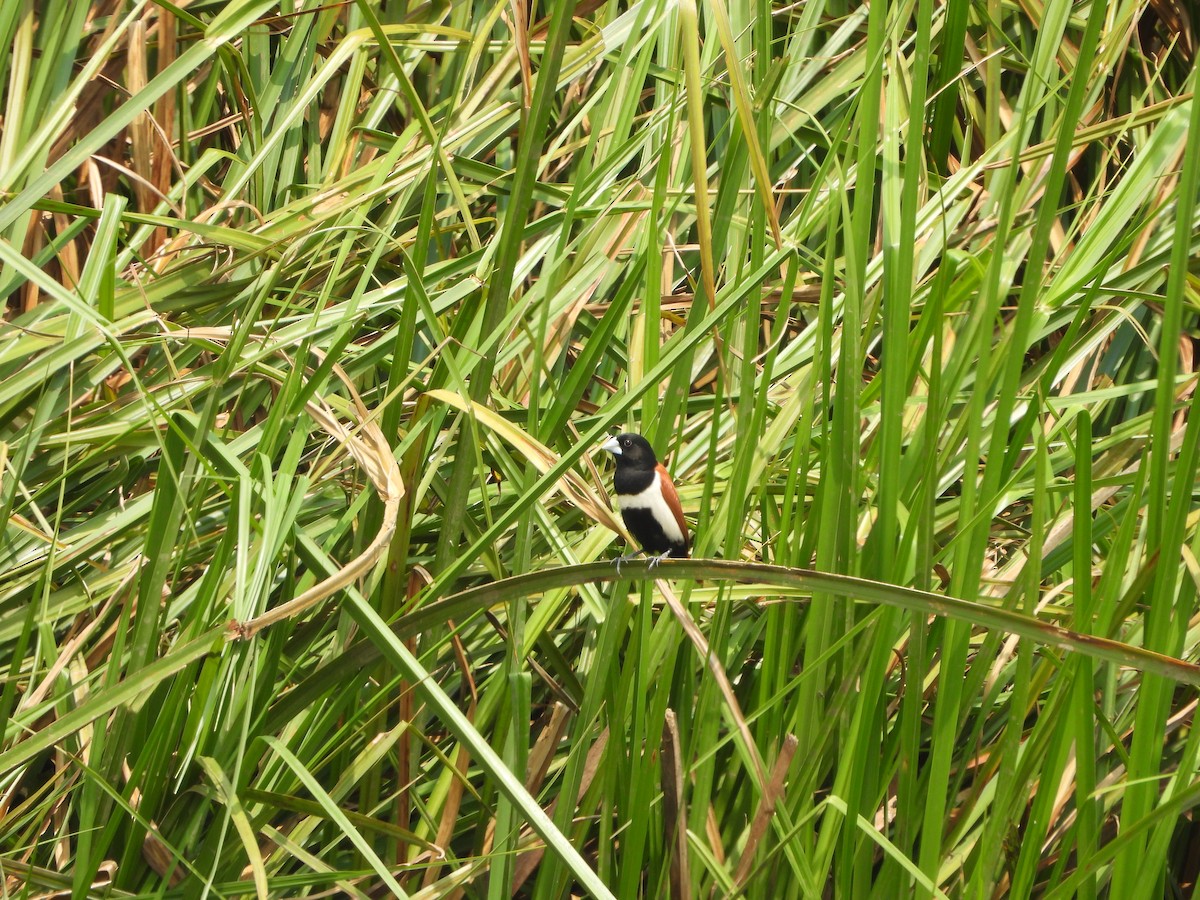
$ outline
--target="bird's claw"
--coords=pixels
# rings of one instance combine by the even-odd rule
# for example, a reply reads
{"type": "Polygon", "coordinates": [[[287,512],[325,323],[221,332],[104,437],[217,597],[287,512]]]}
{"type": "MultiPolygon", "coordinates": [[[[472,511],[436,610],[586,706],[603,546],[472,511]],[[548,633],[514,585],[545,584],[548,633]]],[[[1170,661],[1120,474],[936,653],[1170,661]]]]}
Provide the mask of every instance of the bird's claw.
{"type": "Polygon", "coordinates": [[[634,553],[634,554],[621,555],[614,559],[613,561],[616,568],[616,572],[619,577],[621,564],[632,560],[636,558],[638,554],[634,553]]]}
{"type": "Polygon", "coordinates": [[[670,551],[662,554],[649,556],[648,559],[648,569],[655,569],[662,561],[670,556],[670,551]]]}

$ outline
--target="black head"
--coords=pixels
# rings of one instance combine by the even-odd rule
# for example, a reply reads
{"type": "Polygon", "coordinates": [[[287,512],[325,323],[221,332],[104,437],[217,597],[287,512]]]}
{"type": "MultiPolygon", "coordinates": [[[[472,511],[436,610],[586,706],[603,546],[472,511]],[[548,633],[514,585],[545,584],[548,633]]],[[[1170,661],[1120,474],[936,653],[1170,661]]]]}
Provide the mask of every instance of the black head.
{"type": "Polygon", "coordinates": [[[653,469],[657,466],[658,462],[653,450],[644,437],[635,433],[624,433],[611,438],[602,445],[601,449],[613,454],[618,468],[653,469]]]}

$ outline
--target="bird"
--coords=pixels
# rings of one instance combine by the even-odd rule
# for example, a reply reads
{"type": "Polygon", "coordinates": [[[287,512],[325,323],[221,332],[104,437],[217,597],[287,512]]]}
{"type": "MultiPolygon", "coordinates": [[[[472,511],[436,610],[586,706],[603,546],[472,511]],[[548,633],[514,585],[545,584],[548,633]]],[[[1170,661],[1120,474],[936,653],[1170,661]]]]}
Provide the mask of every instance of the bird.
{"type": "MultiPolygon", "coordinates": [[[[658,461],[650,444],[641,434],[623,433],[610,438],[600,447],[615,457],[614,489],[616,501],[626,527],[648,557],[652,568],[666,558],[688,558],[689,534],[676,488],[666,468],[658,461]]],[[[625,555],[617,560],[618,571],[621,562],[631,558],[625,555]]]]}

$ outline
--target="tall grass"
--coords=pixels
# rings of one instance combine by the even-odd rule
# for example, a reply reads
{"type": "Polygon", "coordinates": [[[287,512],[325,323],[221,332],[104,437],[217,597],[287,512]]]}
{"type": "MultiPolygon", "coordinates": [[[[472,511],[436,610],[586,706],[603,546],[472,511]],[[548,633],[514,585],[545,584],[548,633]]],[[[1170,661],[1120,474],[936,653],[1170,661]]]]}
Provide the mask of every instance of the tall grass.
{"type": "Polygon", "coordinates": [[[1196,331],[1200,158],[1194,13],[1175,3],[712,2],[451,4],[12,0],[0,8],[0,293],[8,302],[0,342],[0,864],[10,896],[365,896],[1176,897],[1193,890],[1200,737],[1192,725],[1199,682],[1196,331]],[[622,545],[597,444],[613,428],[641,430],[669,461],[695,534],[695,560],[611,567],[622,545]]]}

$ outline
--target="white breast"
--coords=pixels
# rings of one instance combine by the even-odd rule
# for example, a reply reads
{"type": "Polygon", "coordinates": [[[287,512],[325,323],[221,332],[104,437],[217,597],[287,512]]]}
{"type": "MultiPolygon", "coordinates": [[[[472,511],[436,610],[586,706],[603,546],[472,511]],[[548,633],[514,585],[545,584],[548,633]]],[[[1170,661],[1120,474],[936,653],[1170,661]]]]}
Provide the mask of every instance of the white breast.
{"type": "Polygon", "coordinates": [[[640,493],[633,495],[617,495],[616,502],[621,510],[642,509],[650,511],[668,539],[674,543],[685,543],[685,537],[675,517],[663,497],[661,481],[661,473],[656,471],[655,477],[649,486],[640,493]]]}

